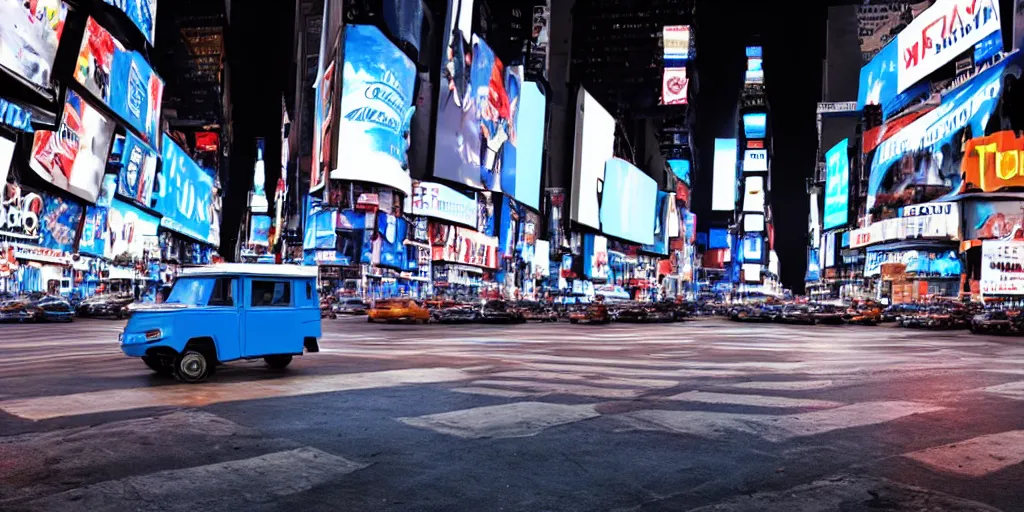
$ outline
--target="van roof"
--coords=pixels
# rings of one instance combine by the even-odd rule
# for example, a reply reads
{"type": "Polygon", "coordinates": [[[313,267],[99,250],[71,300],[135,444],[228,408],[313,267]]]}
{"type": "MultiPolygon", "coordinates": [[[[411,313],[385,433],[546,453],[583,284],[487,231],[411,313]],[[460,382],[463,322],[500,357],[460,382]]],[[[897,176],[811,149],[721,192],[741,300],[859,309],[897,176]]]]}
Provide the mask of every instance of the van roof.
{"type": "Polygon", "coordinates": [[[307,266],[279,264],[232,263],[219,264],[183,269],[181,276],[189,276],[240,275],[279,277],[315,278],[317,274],[317,266],[307,266]]]}

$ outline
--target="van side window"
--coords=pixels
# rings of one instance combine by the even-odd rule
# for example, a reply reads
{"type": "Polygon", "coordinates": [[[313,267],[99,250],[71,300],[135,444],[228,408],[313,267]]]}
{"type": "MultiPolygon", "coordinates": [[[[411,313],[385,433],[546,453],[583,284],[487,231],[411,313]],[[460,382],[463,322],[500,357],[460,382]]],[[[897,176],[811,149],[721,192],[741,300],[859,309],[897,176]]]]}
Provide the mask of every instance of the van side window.
{"type": "Polygon", "coordinates": [[[234,286],[234,279],[230,278],[217,278],[214,284],[208,303],[209,306],[234,306],[233,296],[234,286]]]}
{"type": "Polygon", "coordinates": [[[307,299],[312,299],[312,284],[308,281],[307,280],[305,284],[306,290],[306,295],[307,299]]]}
{"type": "Polygon", "coordinates": [[[264,281],[254,280],[252,283],[252,307],[273,307],[292,306],[291,287],[290,281],[264,281]]]}

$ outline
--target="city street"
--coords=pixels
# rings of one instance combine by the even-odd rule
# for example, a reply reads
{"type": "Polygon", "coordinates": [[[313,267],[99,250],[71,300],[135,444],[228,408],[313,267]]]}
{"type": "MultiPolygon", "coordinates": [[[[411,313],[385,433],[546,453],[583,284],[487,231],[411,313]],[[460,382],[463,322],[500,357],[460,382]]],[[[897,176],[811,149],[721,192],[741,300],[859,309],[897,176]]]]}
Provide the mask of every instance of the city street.
{"type": "Polygon", "coordinates": [[[259,361],[227,363],[205,384],[189,385],[153,375],[139,360],[122,357],[116,341],[122,321],[77,319],[73,324],[0,324],[0,510],[63,510],[684,510],[1024,510],[1024,338],[969,335],[966,331],[919,331],[890,327],[810,327],[730,323],[719,319],[652,325],[575,326],[566,323],[505,326],[461,325],[378,325],[357,317],[325,321],[320,353],[298,357],[287,370],[274,372],[259,361]]]}

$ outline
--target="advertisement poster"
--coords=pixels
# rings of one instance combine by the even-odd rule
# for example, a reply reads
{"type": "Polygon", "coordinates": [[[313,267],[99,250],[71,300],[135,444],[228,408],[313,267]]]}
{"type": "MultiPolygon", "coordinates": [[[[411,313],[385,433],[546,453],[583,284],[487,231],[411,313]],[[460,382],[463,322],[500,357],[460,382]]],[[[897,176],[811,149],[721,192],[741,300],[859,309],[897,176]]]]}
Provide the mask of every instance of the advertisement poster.
{"type": "Polygon", "coordinates": [[[433,166],[435,177],[475,188],[483,188],[480,173],[480,152],[479,139],[471,137],[467,139],[466,134],[479,133],[476,108],[470,79],[473,59],[472,47],[467,39],[468,31],[455,28],[456,20],[450,15],[450,38],[444,54],[441,81],[438,98],[435,155],[433,166]]]}
{"type": "MultiPolygon", "coordinates": [[[[513,166],[503,162],[501,172],[502,190],[530,208],[540,209],[540,183],[543,163],[546,110],[546,97],[536,82],[529,81],[522,84],[522,92],[512,102],[513,107],[515,144],[505,143],[505,160],[508,161],[508,152],[510,148],[514,150],[513,166]]],[[[508,87],[511,98],[513,89],[508,87]]]]}
{"type": "Polygon", "coordinates": [[[0,211],[0,235],[5,237],[39,241],[39,228],[40,218],[43,212],[45,201],[44,197],[37,193],[26,190],[13,183],[6,183],[0,190],[1,194],[0,211]]]}
{"type": "Polygon", "coordinates": [[[1006,200],[994,201],[971,201],[964,203],[964,240],[1013,240],[1024,241],[1024,201],[1016,200],[1006,200]]]}
{"type": "Polygon", "coordinates": [[[931,5],[932,0],[893,2],[865,2],[857,7],[857,13],[862,61],[867,62],[906,27],[908,21],[916,17],[931,5]]]}
{"type": "Polygon", "coordinates": [[[145,37],[150,44],[155,44],[155,24],[157,12],[157,0],[103,0],[108,4],[116,7],[125,13],[145,37]]]}
{"type": "Polygon", "coordinates": [[[477,227],[477,201],[475,194],[468,196],[439,183],[423,182],[413,182],[413,192],[411,198],[411,214],[440,219],[473,228],[477,227]]]}
{"type": "Polygon", "coordinates": [[[63,118],[57,132],[41,130],[35,133],[30,164],[33,171],[56,186],[92,203],[97,200],[114,132],[114,123],[90,105],[74,91],[67,90],[63,118]]]}
{"type": "Polygon", "coordinates": [[[160,130],[160,116],[164,86],[163,81],[140,54],[126,50],[102,27],[91,16],[87,22],[85,33],[73,77],[96,98],[100,100],[141,133],[146,141],[155,147],[158,143],[160,130]]]}
{"type": "Polygon", "coordinates": [[[406,251],[404,242],[407,236],[408,224],[404,219],[393,215],[380,212],[377,219],[380,247],[379,265],[383,267],[401,270],[406,266],[406,251]]]}
{"type": "Polygon", "coordinates": [[[83,213],[83,207],[77,203],[59,196],[48,195],[43,196],[44,203],[42,213],[39,218],[40,247],[66,252],[73,252],[80,223],[83,213]]]}
{"type": "Polygon", "coordinates": [[[412,61],[387,38],[377,27],[365,25],[350,25],[345,27],[345,59],[342,82],[343,86],[337,140],[337,152],[345,158],[338,158],[330,174],[330,178],[374,183],[396,189],[405,195],[411,194],[411,181],[407,166],[408,141],[406,137],[414,110],[412,94],[416,80],[416,68],[412,61]]]}
{"type": "Polygon", "coordinates": [[[336,211],[325,208],[321,201],[310,196],[305,196],[305,214],[304,223],[305,229],[303,246],[304,250],[323,249],[335,249],[337,240],[336,223],[336,211]]]}
{"type": "Polygon", "coordinates": [[[487,43],[475,34],[472,40],[472,63],[470,77],[471,98],[478,119],[477,123],[463,124],[465,129],[463,136],[465,141],[478,141],[480,148],[480,180],[484,188],[501,193],[501,182],[498,152],[511,136],[513,127],[510,123],[511,113],[509,99],[504,83],[504,66],[487,43]]]}
{"type": "Polygon", "coordinates": [[[824,226],[826,230],[845,225],[848,221],[849,205],[849,166],[848,149],[849,143],[848,139],[843,139],[828,151],[825,156],[826,164],[826,185],[824,209],[824,226]]]}
{"type": "Polygon", "coordinates": [[[154,209],[162,215],[161,224],[168,229],[205,242],[210,239],[211,212],[213,205],[213,178],[201,169],[168,135],[164,134],[162,146],[162,169],[158,176],[154,205],[154,209]]]}
{"type": "Polygon", "coordinates": [[[125,202],[114,199],[110,205],[107,224],[108,232],[106,256],[111,259],[128,256],[132,260],[139,260],[158,257],[159,253],[158,228],[160,223],[159,219],[125,202]]]}
{"type": "Polygon", "coordinates": [[[121,156],[121,168],[118,175],[118,184],[117,191],[119,195],[133,200],[139,204],[150,207],[158,160],[158,155],[147,145],[130,132],[126,132],[123,152],[121,156]]]}
{"type": "Polygon", "coordinates": [[[869,213],[874,215],[910,204],[927,202],[960,191],[963,163],[970,140],[1008,128],[1009,118],[1000,107],[1005,77],[1010,71],[1019,75],[1021,58],[1018,52],[984,71],[943,97],[941,105],[904,127],[878,146],[866,159],[871,162],[867,204],[869,213]]]}
{"type": "Polygon", "coordinates": [[[540,2],[534,2],[532,22],[532,33],[529,42],[529,76],[546,78],[548,65],[547,52],[549,41],[549,30],[548,26],[550,14],[549,2],[545,0],[541,5],[536,5],[540,2]]]}
{"type": "Polygon", "coordinates": [[[1005,130],[983,137],[977,137],[966,142],[962,166],[965,178],[961,190],[970,191],[992,192],[1007,188],[1024,186],[1024,164],[1019,157],[1024,149],[1024,137],[1018,137],[1014,130],[1005,130]]]}
{"type": "Polygon", "coordinates": [[[68,11],[67,5],[59,0],[29,2],[10,0],[0,1],[0,65],[17,75],[42,88],[51,89],[52,68],[68,11]]]}
{"type": "Polygon", "coordinates": [[[680,105],[688,103],[688,81],[687,72],[685,67],[671,68],[663,68],[663,77],[661,105],[680,105]]]}
{"type": "Polygon", "coordinates": [[[465,264],[489,268],[498,268],[498,239],[465,228],[440,226],[435,228],[433,239],[433,260],[438,260],[465,264]]]}
{"type": "Polygon", "coordinates": [[[749,114],[743,114],[742,119],[745,139],[761,139],[766,137],[767,131],[767,113],[751,113],[749,114]]]}
{"type": "Polygon", "coordinates": [[[982,244],[980,291],[986,295],[1024,295],[1024,241],[1006,241],[986,240],[982,244]]]}
{"type": "MultiPolygon", "coordinates": [[[[510,66],[505,68],[504,99],[492,98],[493,102],[488,102],[488,108],[482,111],[490,115],[494,114],[494,120],[489,122],[491,127],[501,127],[507,134],[498,149],[498,154],[492,162],[490,167],[482,170],[482,176],[486,187],[490,190],[503,192],[514,196],[516,189],[519,141],[519,121],[523,88],[523,66],[510,66]],[[502,119],[502,109],[507,111],[502,119]]],[[[543,124],[540,128],[543,135],[543,124]]],[[[493,140],[496,144],[499,139],[493,140]]]]}
{"type": "Polygon", "coordinates": [[[691,184],[691,164],[689,160],[678,159],[680,160],[671,159],[667,161],[674,176],[679,180],[688,186],[691,184]]]}
{"type": "Polygon", "coordinates": [[[604,185],[611,193],[604,196],[600,208],[601,231],[607,235],[643,245],[650,245],[654,243],[655,214],[659,196],[656,182],[630,163],[617,157],[606,161],[604,185]]]}
{"type": "Polygon", "coordinates": [[[574,148],[573,173],[571,192],[570,219],[580,224],[596,229],[600,229],[600,211],[603,189],[605,165],[608,160],[613,157],[616,121],[601,104],[582,88],[578,91],[575,129],[576,143],[574,148]]]}
{"type": "Polygon", "coordinates": [[[111,173],[104,176],[100,195],[94,205],[87,206],[85,210],[84,219],[78,246],[78,252],[98,256],[107,256],[107,245],[109,238],[108,229],[109,209],[114,199],[115,192],[118,188],[119,178],[111,173]]]}
{"type": "Polygon", "coordinates": [[[495,236],[495,207],[493,198],[490,192],[477,193],[477,221],[476,225],[477,231],[487,236],[495,236]]]}
{"type": "Polygon", "coordinates": [[[249,245],[269,246],[269,235],[271,224],[271,218],[266,215],[253,215],[251,219],[249,236],[248,241],[249,245]]]}
{"type": "Polygon", "coordinates": [[[585,234],[583,242],[584,260],[584,269],[586,277],[597,280],[604,280],[608,279],[609,271],[609,263],[608,242],[606,237],[590,234],[585,234]]]}
{"type": "Polygon", "coordinates": [[[690,27],[685,25],[663,26],[663,58],[666,63],[671,62],[684,62],[689,59],[690,45],[690,27]]]}
{"type": "Polygon", "coordinates": [[[310,183],[310,192],[314,192],[323,188],[326,183],[327,170],[332,164],[331,142],[333,131],[333,114],[335,90],[334,82],[335,64],[332,62],[323,73],[323,77],[318,86],[314,108],[313,149],[310,183]]]}
{"type": "Polygon", "coordinates": [[[744,150],[743,171],[746,172],[766,172],[768,169],[768,163],[767,150],[763,149],[744,150]]]}
{"type": "MultiPolygon", "coordinates": [[[[670,235],[670,204],[674,205],[675,199],[671,194],[661,191],[657,191],[657,199],[654,203],[654,218],[653,243],[648,245],[644,245],[642,249],[646,252],[663,255],[668,255],[668,243],[670,235]]],[[[677,234],[679,223],[677,219],[675,223],[677,234]]]]}

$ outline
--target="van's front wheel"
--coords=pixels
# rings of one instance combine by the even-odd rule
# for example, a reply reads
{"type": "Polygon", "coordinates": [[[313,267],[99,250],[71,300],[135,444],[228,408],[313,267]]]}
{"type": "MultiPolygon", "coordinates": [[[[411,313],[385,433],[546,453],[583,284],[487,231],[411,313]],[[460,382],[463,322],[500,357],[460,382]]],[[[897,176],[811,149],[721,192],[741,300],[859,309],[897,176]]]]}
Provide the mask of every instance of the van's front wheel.
{"type": "Polygon", "coordinates": [[[192,350],[185,350],[175,358],[174,369],[175,377],[184,382],[191,383],[196,383],[205,380],[210,374],[212,369],[211,362],[205,355],[198,351],[192,350]]]}
{"type": "Polygon", "coordinates": [[[277,355],[273,356],[268,356],[263,358],[269,368],[274,369],[284,369],[289,365],[293,358],[293,356],[289,355],[277,355]]]}

